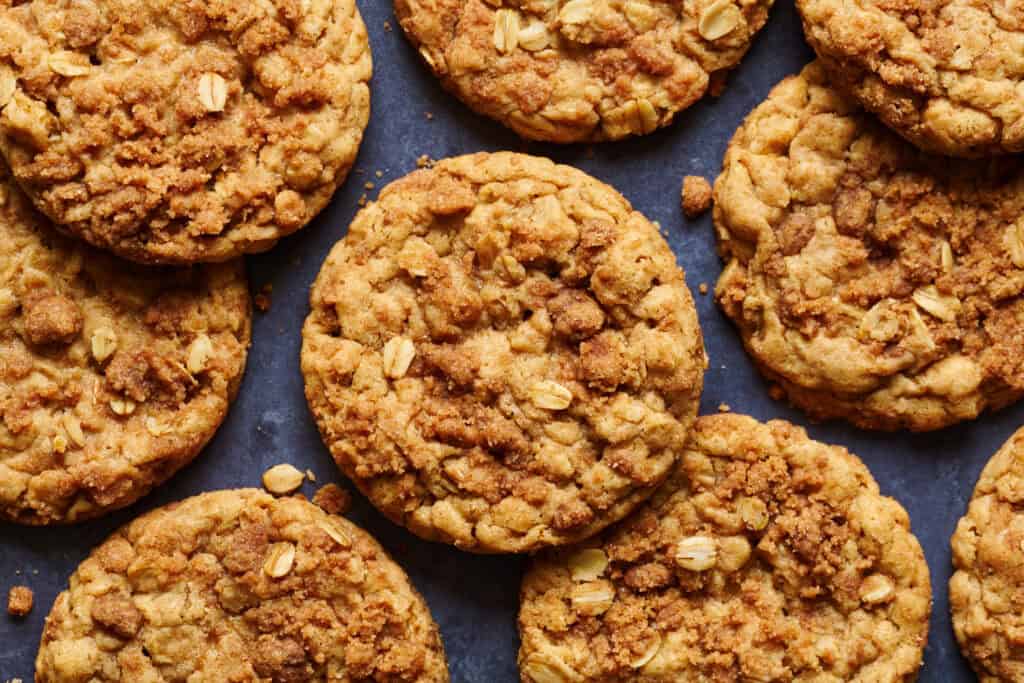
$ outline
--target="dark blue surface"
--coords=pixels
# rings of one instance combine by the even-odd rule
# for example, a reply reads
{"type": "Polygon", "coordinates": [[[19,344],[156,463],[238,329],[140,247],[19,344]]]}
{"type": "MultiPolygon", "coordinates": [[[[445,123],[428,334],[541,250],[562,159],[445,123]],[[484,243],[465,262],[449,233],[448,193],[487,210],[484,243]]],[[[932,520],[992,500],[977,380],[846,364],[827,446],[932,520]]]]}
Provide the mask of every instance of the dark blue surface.
{"type": "MultiPolygon", "coordinates": [[[[712,296],[695,294],[700,282],[713,287],[720,270],[709,216],[689,223],[680,216],[679,191],[683,174],[717,175],[726,143],[742,119],[782,77],[797,71],[810,59],[791,0],[781,0],[753,49],[733,75],[723,95],[684,112],[671,127],[640,139],[606,145],[557,147],[523,142],[499,125],[476,116],[442,91],[401,35],[388,0],[359,2],[370,33],[374,56],[373,111],[356,169],[320,219],[270,252],[248,261],[254,290],[267,283],[273,286],[272,310],[256,316],[247,374],[239,397],[227,421],[205,453],[164,487],[128,510],[75,528],[33,529],[0,524],[0,589],[26,582],[36,593],[36,608],[25,621],[0,616],[0,682],[15,677],[32,680],[33,662],[44,618],[75,567],[110,531],[142,511],[207,490],[259,485],[261,472],[282,461],[315,471],[319,484],[331,481],[344,483],[319,439],[304,402],[299,369],[300,328],[307,311],[307,292],[325,255],[358,210],[358,198],[411,170],[422,153],[437,158],[482,150],[510,149],[544,155],[580,168],[618,188],[641,212],[661,224],[694,290],[711,364],[705,379],[703,413],[715,411],[720,402],[761,419],[784,418],[807,427],[814,438],[846,446],[866,462],[886,494],[896,497],[909,511],[914,530],[925,549],[935,591],[930,640],[920,681],[974,681],[959,654],[950,627],[946,587],[950,572],[949,539],[984,463],[1024,419],[1024,404],[972,423],[926,435],[868,433],[840,424],[810,425],[802,414],[768,398],[766,386],[742,350],[737,334],[713,303],[712,296]]],[[[357,495],[352,518],[376,536],[404,566],[427,599],[442,630],[454,682],[512,683],[518,680],[515,667],[517,594],[523,561],[516,557],[479,557],[421,541],[385,520],[357,495]]]]}

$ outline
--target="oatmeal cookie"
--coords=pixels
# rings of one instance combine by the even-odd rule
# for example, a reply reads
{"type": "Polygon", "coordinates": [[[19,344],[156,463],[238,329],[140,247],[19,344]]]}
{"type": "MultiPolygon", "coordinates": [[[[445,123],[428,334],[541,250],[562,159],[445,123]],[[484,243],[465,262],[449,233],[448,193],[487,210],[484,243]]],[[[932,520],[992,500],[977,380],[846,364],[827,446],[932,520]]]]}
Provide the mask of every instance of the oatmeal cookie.
{"type": "Polygon", "coordinates": [[[1003,407],[1024,395],[1024,213],[1024,165],[1012,157],[952,164],[945,158],[929,156],[896,136],[831,86],[817,63],[781,83],[748,117],[731,142],[715,190],[714,217],[725,267],[715,291],[720,304],[739,328],[748,351],[768,378],[778,383],[791,401],[817,419],[844,418],[863,428],[929,430],[976,417],[983,409],[1003,407]]]}
{"type": "Polygon", "coordinates": [[[981,473],[967,512],[959,522],[951,542],[955,572],[950,580],[949,593],[954,631],[963,653],[972,665],[982,683],[1024,680],[1024,655],[1020,647],[1024,618],[1020,607],[1024,602],[1024,574],[1021,570],[1021,559],[1024,546],[1024,512],[1020,506],[1024,496],[1024,429],[1017,432],[993,457],[981,473]]]}
{"type": "Polygon", "coordinates": [[[1024,5],[1012,1],[974,2],[962,0],[891,2],[887,0],[797,0],[807,38],[828,70],[834,84],[846,90],[893,129],[923,149],[936,153],[973,157],[1024,150],[1024,5]]]}
{"type": "Polygon", "coordinates": [[[71,578],[69,589],[59,595],[46,622],[36,665],[36,683],[176,681],[369,681],[445,683],[449,680],[442,643],[427,606],[403,572],[371,536],[347,520],[329,515],[300,497],[276,499],[256,489],[207,493],[155,510],[119,530],[84,561],[71,578]]]}
{"type": "Polygon", "coordinates": [[[142,262],[183,263],[218,261],[270,248],[279,238],[301,228],[325,206],[350,169],[368,119],[371,60],[365,28],[353,0],[274,0],[268,3],[227,0],[14,0],[14,6],[0,11],[0,149],[33,202],[56,223],[93,244],[142,262]]]}
{"type": "Polygon", "coordinates": [[[356,217],[347,235],[330,253],[312,289],[311,310],[303,331],[302,367],[308,401],[323,437],[338,465],[385,515],[423,537],[478,552],[519,552],[578,540],[625,516],[667,477],[696,413],[706,360],[694,305],[674,256],[656,228],[613,189],[575,169],[523,154],[497,153],[451,158],[392,183],[356,217]]]}
{"type": "Polygon", "coordinates": [[[59,235],[37,214],[6,172],[0,168],[0,517],[27,524],[70,522],[93,517],[134,502],[194,458],[220,425],[240,384],[249,342],[250,312],[243,263],[239,262],[175,269],[136,266],[59,235]]]}
{"type": "Polygon", "coordinates": [[[669,124],[676,113],[691,106],[707,92],[711,83],[724,81],[728,71],[737,65],[766,21],[773,0],[695,0],[686,3],[661,0],[507,0],[395,0],[395,11],[407,36],[442,83],[473,109],[508,126],[525,138],[557,142],[612,140],[647,133],[669,124]]]}
{"type": "Polygon", "coordinates": [[[731,414],[698,418],[677,470],[649,501],[619,525],[578,546],[543,552],[525,575],[521,593],[519,666],[523,683],[674,683],[678,681],[855,681],[877,683],[913,681],[921,664],[931,606],[930,580],[922,549],[910,530],[907,514],[895,500],[884,496],[862,462],[842,448],[810,440],[804,430],[780,420],[762,424],[749,417],[731,414]]]}

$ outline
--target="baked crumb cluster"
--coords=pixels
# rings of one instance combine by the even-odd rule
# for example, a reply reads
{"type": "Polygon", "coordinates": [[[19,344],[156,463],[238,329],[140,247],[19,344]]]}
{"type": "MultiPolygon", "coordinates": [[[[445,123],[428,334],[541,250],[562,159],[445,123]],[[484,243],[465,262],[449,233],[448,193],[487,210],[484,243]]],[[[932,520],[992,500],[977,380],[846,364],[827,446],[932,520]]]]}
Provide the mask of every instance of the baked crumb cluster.
{"type": "Polygon", "coordinates": [[[137,261],[171,263],[218,261],[271,247],[281,237],[302,227],[325,206],[353,163],[369,114],[370,56],[365,28],[352,0],[281,0],[256,2],[152,0],[128,3],[117,0],[35,0],[0,11],[0,147],[19,181],[39,208],[78,237],[137,261]]]}
{"type": "Polygon", "coordinates": [[[36,666],[36,683],[143,681],[158,683],[199,679],[213,681],[376,681],[446,683],[448,678],[440,637],[425,605],[402,571],[370,536],[343,518],[333,517],[298,497],[278,499],[256,490],[207,493],[149,513],[123,528],[92,553],[71,578],[69,589],[59,595],[45,627],[36,666]]]}
{"type": "Polygon", "coordinates": [[[249,342],[250,313],[244,268],[240,262],[180,269],[143,269],[61,236],[34,210],[3,169],[0,175],[0,516],[20,523],[41,524],[82,520],[134,502],[195,457],[220,424],[240,383],[249,342]]]}
{"type": "Polygon", "coordinates": [[[895,500],[882,496],[866,467],[846,450],[810,440],[802,429],[780,421],[761,424],[746,416],[718,415],[698,418],[679,467],[665,485],[623,524],[575,547],[547,551],[539,556],[524,579],[519,623],[522,640],[519,661],[524,683],[563,683],[587,681],[766,681],[825,680],[870,682],[915,680],[926,642],[931,595],[927,565],[918,542],[910,532],[907,514],[895,500]]]}
{"type": "Polygon", "coordinates": [[[895,130],[920,147],[938,153],[970,157],[1024,151],[1024,65],[1020,58],[1024,36],[1024,8],[1013,2],[971,2],[967,0],[948,0],[937,3],[916,2],[894,3],[876,0],[853,3],[840,0],[797,0],[807,39],[822,59],[836,85],[841,86],[895,130]]]}
{"type": "Polygon", "coordinates": [[[721,306],[740,329],[745,344],[765,375],[778,383],[791,400],[815,418],[843,417],[864,428],[932,430],[975,417],[985,409],[1003,407],[1024,394],[1024,296],[1024,175],[1020,161],[1009,157],[955,164],[920,152],[881,126],[855,104],[830,87],[824,71],[817,62],[781,84],[748,117],[731,142],[715,190],[715,221],[725,266],[716,293],[721,306]]]}
{"type": "Polygon", "coordinates": [[[1020,557],[1024,546],[1024,514],[1020,511],[1024,487],[1024,433],[1018,431],[993,457],[982,472],[965,516],[960,519],[952,539],[953,563],[956,570],[948,586],[954,630],[962,650],[983,683],[1017,680],[1024,676],[1024,656],[1018,648],[1024,621],[1019,605],[1024,601],[1024,575],[1021,571],[1020,557]]]}
{"type": "Polygon", "coordinates": [[[740,60],[767,19],[772,0],[698,0],[682,3],[646,0],[611,2],[604,0],[441,0],[431,3],[396,0],[395,8],[402,27],[432,71],[471,108],[504,123],[526,138],[559,142],[617,139],[650,132],[671,122],[675,114],[696,102],[740,60]]]}
{"type": "Polygon", "coordinates": [[[477,551],[517,552],[583,538],[624,516],[667,477],[696,412],[706,361],[693,302],[672,252],[653,226],[612,189],[573,169],[523,154],[499,153],[452,158],[391,184],[354,221],[347,236],[332,250],[311,293],[312,311],[304,327],[302,363],[308,400],[326,443],[341,468],[384,513],[422,536],[477,551]]]}

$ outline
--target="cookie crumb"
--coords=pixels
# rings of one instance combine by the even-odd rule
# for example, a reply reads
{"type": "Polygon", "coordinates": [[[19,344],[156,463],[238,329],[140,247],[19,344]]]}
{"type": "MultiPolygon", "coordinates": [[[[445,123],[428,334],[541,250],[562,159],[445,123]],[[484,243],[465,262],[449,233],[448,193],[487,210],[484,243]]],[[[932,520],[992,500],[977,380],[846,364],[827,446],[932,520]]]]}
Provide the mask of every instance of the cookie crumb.
{"type": "Polygon", "coordinates": [[[383,24],[384,29],[387,33],[392,31],[392,27],[391,22],[386,20],[383,24]]]}
{"type": "Polygon", "coordinates": [[[423,154],[418,157],[416,161],[417,168],[431,168],[435,165],[436,161],[426,154],[423,154]]]}
{"type": "Polygon", "coordinates": [[[718,405],[718,411],[722,413],[726,413],[731,412],[731,406],[728,404],[723,402],[718,405]]]}
{"type": "Polygon", "coordinates": [[[769,394],[771,398],[777,401],[782,401],[785,397],[785,393],[781,386],[774,384],[769,389],[769,394]]]}
{"type": "Polygon", "coordinates": [[[268,283],[261,287],[259,291],[254,298],[255,307],[262,312],[266,312],[270,309],[272,302],[271,296],[272,294],[273,288],[272,284],[268,283]]]}
{"type": "Polygon", "coordinates": [[[701,215],[710,208],[712,201],[712,188],[707,179],[701,176],[688,175],[684,177],[681,194],[683,211],[687,218],[693,219],[701,215]]]}
{"type": "Polygon", "coordinates": [[[329,483],[317,490],[312,499],[312,502],[329,514],[338,515],[342,515],[346,513],[351,506],[352,499],[351,495],[348,491],[333,483],[329,483]]]}
{"type": "Polygon", "coordinates": [[[283,463],[270,468],[263,474],[262,481],[265,488],[271,493],[278,495],[282,495],[292,493],[302,485],[305,475],[295,467],[287,463],[283,463]]]}
{"type": "Polygon", "coordinates": [[[369,181],[364,184],[364,188],[367,190],[372,190],[375,188],[375,184],[372,182],[370,182],[369,181]]]}
{"type": "Polygon", "coordinates": [[[709,289],[708,284],[704,282],[701,282],[698,287],[699,291],[701,295],[705,295],[708,293],[709,289]]]}
{"type": "Polygon", "coordinates": [[[316,476],[315,474],[312,470],[308,469],[305,472],[306,478],[311,482],[315,482],[316,480],[316,476]]]}
{"type": "Polygon", "coordinates": [[[382,178],[383,174],[384,173],[380,170],[375,171],[375,173],[376,178],[382,178]]]}
{"type": "Polygon", "coordinates": [[[10,615],[18,617],[23,617],[29,614],[32,610],[34,599],[34,594],[31,588],[21,585],[11,587],[8,596],[8,605],[7,610],[10,615]]]}
{"type": "Polygon", "coordinates": [[[357,202],[360,207],[364,207],[368,203],[368,199],[366,194],[362,194],[357,202]]]}
{"type": "Polygon", "coordinates": [[[434,116],[432,112],[428,111],[426,112],[425,113],[425,117],[428,121],[433,120],[434,116]]]}

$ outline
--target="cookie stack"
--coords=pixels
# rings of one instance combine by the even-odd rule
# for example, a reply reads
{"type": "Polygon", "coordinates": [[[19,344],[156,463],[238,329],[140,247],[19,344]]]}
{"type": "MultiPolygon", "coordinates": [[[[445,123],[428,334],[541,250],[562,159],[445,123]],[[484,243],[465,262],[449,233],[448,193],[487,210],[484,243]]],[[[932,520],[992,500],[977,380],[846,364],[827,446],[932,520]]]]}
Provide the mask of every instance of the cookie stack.
{"type": "MultiPolygon", "coordinates": [[[[476,553],[534,553],[521,589],[519,670],[523,683],[726,681],[910,681],[916,679],[927,640],[932,595],[928,568],[906,512],[848,450],[812,440],[800,426],[730,414],[697,417],[708,359],[693,297],[660,229],[611,187],[574,168],[520,153],[494,152],[444,158],[393,182],[359,213],[321,265],[302,332],[301,368],[309,410],[336,465],[380,513],[419,537],[476,553]]],[[[241,256],[264,251],[313,220],[347,178],[368,121],[371,60],[365,27],[353,1],[31,0],[0,9],[0,516],[25,525],[78,522],[132,504],[198,455],[222,422],[241,384],[250,332],[250,304],[241,256]]],[[[843,418],[864,429],[932,431],[1007,405],[1024,396],[1024,184],[1016,152],[1024,146],[1024,97],[1009,67],[1018,13],[951,2],[928,17],[825,0],[798,0],[807,35],[821,59],[777,86],[735,132],[714,190],[714,223],[725,266],[715,296],[773,389],[815,419],[843,418]]],[[[449,671],[436,622],[398,563],[327,500],[294,497],[304,474],[286,466],[267,478],[269,493],[248,489],[209,492],[143,515],[110,537],[77,570],[48,617],[36,664],[36,681],[448,681],[449,671]]],[[[495,2],[395,0],[400,24],[430,70],[464,103],[534,141],[610,141],[654,131],[709,92],[716,95],[767,19],[772,0],[495,2]]],[[[1021,680],[1018,557],[1024,542],[1018,436],[992,460],[955,535],[952,598],[956,635],[984,680],[1021,680]]],[[[706,204],[707,184],[692,181],[687,214],[706,204]]]]}

